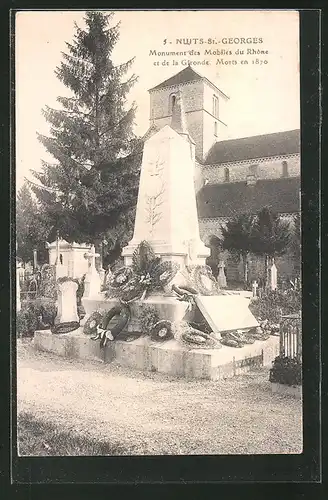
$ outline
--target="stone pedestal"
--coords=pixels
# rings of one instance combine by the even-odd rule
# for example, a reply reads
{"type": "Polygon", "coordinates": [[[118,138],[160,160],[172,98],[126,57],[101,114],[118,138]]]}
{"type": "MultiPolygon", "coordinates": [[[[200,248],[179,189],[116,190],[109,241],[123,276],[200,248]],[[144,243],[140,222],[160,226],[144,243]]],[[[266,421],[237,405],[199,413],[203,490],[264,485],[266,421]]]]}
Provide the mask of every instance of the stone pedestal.
{"type": "MultiPolygon", "coordinates": [[[[154,307],[158,314],[160,320],[168,320],[172,322],[177,321],[181,321],[186,315],[188,307],[188,303],[177,301],[175,297],[152,296],[142,301],[138,300],[131,303],[129,305],[131,312],[131,319],[127,327],[126,331],[131,332],[138,332],[143,333],[140,321],[140,316],[144,307],[154,307]]],[[[98,298],[87,298],[83,297],[82,302],[86,312],[86,317],[89,317],[92,312],[99,310],[107,311],[119,304],[118,299],[108,299],[106,300],[99,295],[98,298]]]]}
{"type": "Polygon", "coordinates": [[[77,311],[76,293],[78,286],[76,282],[72,281],[65,281],[65,282],[57,284],[58,292],[58,296],[57,300],[58,308],[57,315],[55,321],[56,324],[70,322],[79,322],[79,319],[77,311]]]}

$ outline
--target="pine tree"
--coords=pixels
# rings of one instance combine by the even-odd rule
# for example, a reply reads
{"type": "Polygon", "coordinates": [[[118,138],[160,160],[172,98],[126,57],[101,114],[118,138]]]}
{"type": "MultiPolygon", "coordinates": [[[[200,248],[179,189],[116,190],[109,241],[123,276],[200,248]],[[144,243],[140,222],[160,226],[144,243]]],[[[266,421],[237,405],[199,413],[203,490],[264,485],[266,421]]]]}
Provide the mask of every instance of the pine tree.
{"type": "Polygon", "coordinates": [[[44,258],[45,247],[45,243],[48,231],[47,223],[35,201],[32,196],[27,184],[25,183],[17,194],[16,213],[16,227],[17,249],[17,257],[21,258],[24,262],[32,261],[33,257],[33,250],[36,249],[44,258]]]}
{"type": "Polygon", "coordinates": [[[136,203],[141,157],[141,143],[133,133],[133,122],[136,108],[134,104],[126,110],[126,96],[136,80],[135,74],[123,81],[123,77],[130,69],[134,59],[115,67],[111,59],[112,52],[119,39],[119,24],[109,26],[114,13],[106,14],[93,11],[85,14],[85,30],[75,25],[75,35],[72,43],[66,43],[69,53],[63,53],[63,60],[55,72],[60,81],[70,90],[72,96],[56,98],[62,108],[56,110],[48,107],[42,112],[51,126],[51,137],[39,135],[39,139],[46,149],[56,160],[54,164],[43,162],[42,172],[33,171],[33,175],[37,179],[39,186],[33,183],[32,187],[38,198],[42,209],[47,215],[51,229],[48,239],[54,239],[56,230],[60,230],[60,236],[69,241],[98,243],[105,238],[110,242],[131,231],[136,203]]]}

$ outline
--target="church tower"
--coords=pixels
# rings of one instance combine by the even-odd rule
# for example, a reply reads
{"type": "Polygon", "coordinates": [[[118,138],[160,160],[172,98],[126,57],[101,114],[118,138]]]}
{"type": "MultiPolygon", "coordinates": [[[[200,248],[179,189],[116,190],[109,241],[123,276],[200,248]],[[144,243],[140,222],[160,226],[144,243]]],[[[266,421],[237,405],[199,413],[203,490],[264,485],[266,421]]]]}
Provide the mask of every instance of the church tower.
{"type": "Polygon", "coordinates": [[[189,66],[172,77],[149,90],[150,98],[150,121],[151,125],[148,132],[159,130],[166,125],[170,125],[172,120],[172,116],[175,105],[178,98],[182,100],[188,132],[195,143],[196,160],[202,163],[206,162],[206,156],[213,144],[226,138],[227,132],[227,125],[225,121],[226,109],[226,104],[230,98],[225,94],[206,78],[200,75],[189,66]]]}

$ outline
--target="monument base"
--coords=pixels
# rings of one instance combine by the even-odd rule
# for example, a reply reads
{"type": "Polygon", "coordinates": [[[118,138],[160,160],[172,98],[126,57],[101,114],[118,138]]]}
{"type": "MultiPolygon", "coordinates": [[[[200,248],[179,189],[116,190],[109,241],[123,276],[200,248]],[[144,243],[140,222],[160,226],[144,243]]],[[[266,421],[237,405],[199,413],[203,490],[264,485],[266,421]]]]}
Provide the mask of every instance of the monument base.
{"type": "MultiPolygon", "coordinates": [[[[240,292],[230,292],[226,291],[224,295],[210,296],[196,296],[196,305],[198,306],[191,311],[188,310],[188,303],[184,301],[179,301],[176,297],[161,295],[153,295],[144,300],[137,300],[129,304],[131,311],[131,319],[127,328],[127,332],[142,332],[140,321],[141,312],[147,307],[152,307],[156,309],[160,320],[177,321],[201,322],[205,318],[215,334],[240,329],[249,329],[258,326],[259,324],[249,309],[249,297],[246,293],[240,292]]],[[[83,297],[82,304],[85,309],[86,313],[83,324],[91,314],[97,310],[109,310],[119,303],[118,298],[106,299],[103,293],[93,297],[83,297]]]]}
{"type": "MultiPolygon", "coordinates": [[[[142,332],[142,329],[140,321],[140,316],[143,310],[148,307],[153,307],[157,312],[160,320],[177,321],[181,321],[186,315],[188,307],[188,303],[179,301],[176,298],[162,295],[154,295],[144,300],[138,300],[131,303],[129,305],[131,312],[131,318],[125,331],[132,332],[142,332]]],[[[99,309],[105,311],[109,310],[119,304],[118,299],[105,299],[100,295],[99,297],[91,298],[82,298],[82,304],[85,309],[87,317],[95,311],[99,309]]]]}
{"type": "Polygon", "coordinates": [[[52,334],[49,330],[35,331],[33,343],[36,350],[48,352],[71,359],[98,361],[108,363],[116,362],[120,366],[136,370],[156,372],[170,376],[191,379],[198,379],[217,380],[224,379],[249,372],[253,367],[270,366],[279,351],[279,337],[273,336],[264,342],[257,341],[253,344],[238,348],[224,346],[220,349],[194,349],[183,346],[175,340],[170,340],[162,343],[154,342],[147,336],[142,336],[129,342],[117,340],[113,342],[108,342],[104,348],[100,348],[100,341],[94,341],[84,334],[81,328],[73,332],[66,334],[52,334]]]}

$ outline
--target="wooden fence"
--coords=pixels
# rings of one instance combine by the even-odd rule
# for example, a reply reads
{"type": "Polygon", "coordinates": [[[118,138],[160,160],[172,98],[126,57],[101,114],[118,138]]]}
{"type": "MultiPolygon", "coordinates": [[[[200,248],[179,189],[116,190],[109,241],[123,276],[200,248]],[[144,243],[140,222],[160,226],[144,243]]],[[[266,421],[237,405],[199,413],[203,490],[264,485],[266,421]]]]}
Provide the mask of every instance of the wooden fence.
{"type": "Polygon", "coordinates": [[[280,322],[280,356],[284,356],[289,358],[301,360],[302,354],[302,330],[301,313],[297,314],[281,315],[280,322]]]}

